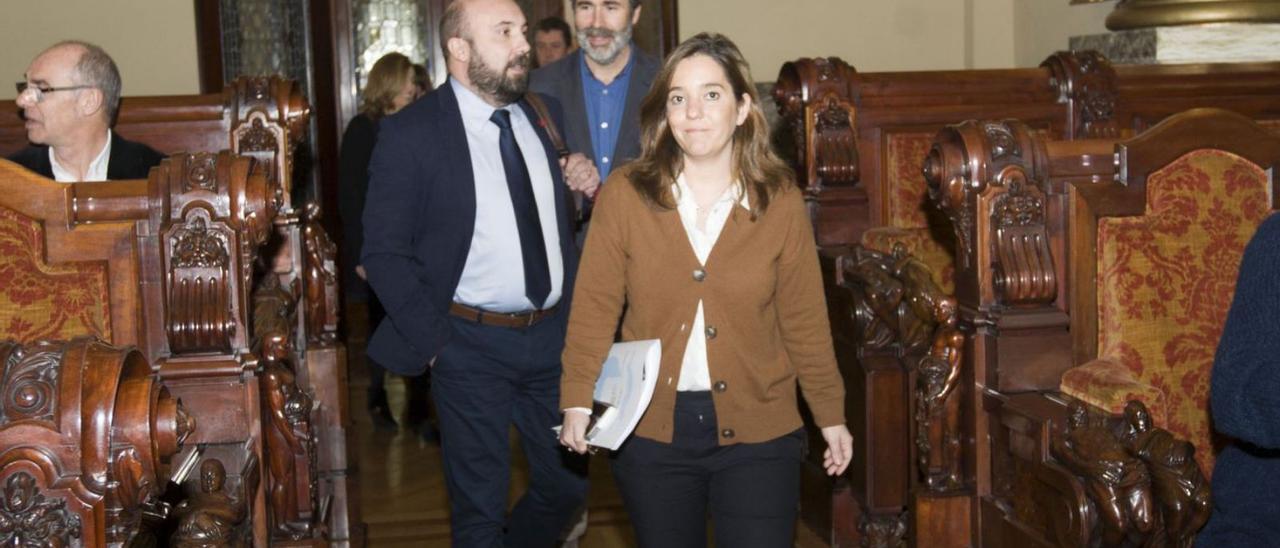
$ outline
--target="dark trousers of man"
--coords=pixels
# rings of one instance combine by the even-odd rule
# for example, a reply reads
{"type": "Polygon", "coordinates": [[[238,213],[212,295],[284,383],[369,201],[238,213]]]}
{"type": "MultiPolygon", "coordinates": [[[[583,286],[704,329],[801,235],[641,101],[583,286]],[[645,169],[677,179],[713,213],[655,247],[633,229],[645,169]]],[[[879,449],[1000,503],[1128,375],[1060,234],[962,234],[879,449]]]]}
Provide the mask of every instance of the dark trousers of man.
{"type": "Polygon", "coordinates": [[[559,401],[560,356],[563,345],[567,312],[563,306],[557,314],[525,329],[484,325],[455,317],[450,318],[455,334],[438,356],[432,371],[431,395],[435,402],[441,437],[444,469],[450,497],[453,547],[462,548],[526,547],[549,548],[555,545],[558,536],[586,496],[585,459],[563,449],[551,427],[561,424],[559,401]],[[529,488],[505,520],[511,466],[510,425],[516,425],[529,467],[529,488]]]}
{"type": "Polygon", "coordinates": [[[799,484],[805,437],[802,429],[768,442],[720,446],[715,411],[710,392],[678,392],[675,409],[674,436],[670,444],[633,436],[622,446],[613,461],[613,471],[641,548],[700,548],[706,545],[706,516],[710,510],[716,546],[729,548],[780,548],[793,546],[799,496],[799,484]]]}

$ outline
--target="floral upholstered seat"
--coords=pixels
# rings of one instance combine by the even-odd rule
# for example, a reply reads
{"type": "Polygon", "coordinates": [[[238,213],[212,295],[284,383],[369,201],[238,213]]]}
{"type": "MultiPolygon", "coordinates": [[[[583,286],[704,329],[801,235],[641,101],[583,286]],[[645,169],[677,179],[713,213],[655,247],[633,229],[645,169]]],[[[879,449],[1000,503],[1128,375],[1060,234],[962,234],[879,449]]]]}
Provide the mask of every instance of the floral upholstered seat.
{"type": "Polygon", "coordinates": [[[1234,292],[1238,268],[1247,242],[1272,209],[1271,182],[1266,172],[1246,158],[1220,150],[1199,148],[1150,173],[1146,181],[1146,206],[1144,215],[1103,217],[1097,224],[1097,303],[1098,359],[1065,372],[1060,387],[1064,393],[1119,415],[1131,398],[1145,402],[1157,425],[1193,443],[1206,476],[1213,470],[1208,402],[1209,384],[1214,355],[1234,292]]]}

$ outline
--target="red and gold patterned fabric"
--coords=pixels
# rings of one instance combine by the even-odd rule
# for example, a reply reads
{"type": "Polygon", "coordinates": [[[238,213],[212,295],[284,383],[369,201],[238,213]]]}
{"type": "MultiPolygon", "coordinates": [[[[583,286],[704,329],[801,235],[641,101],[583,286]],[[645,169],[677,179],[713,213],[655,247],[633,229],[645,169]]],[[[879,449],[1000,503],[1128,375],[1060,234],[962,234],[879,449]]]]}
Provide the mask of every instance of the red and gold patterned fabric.
{"type": "Polygon", "coordinates": [[[934,136],[934,132],[920,133],[892,133],[887,136],[885,145],[886,157],[885,197],[886,207],[884,219],[888,226],[903,228],[922,228],[928,226],[926,208],[934,207],[929,200],[926,182],[923,175],[922,168],[934,136]]]}
{"type": "Polygon", "coordinates": [[[922,172],[923,163],[930,149],[934,132],[908,133],[890,133],[885,141],[886,169],[884,194],[885,208],[884,220],[887,226],[868,230],[862,237],[862,246],[885,253],[891,253],[894,242],[903,242],[910,253],[929,266],[941,288],[950,295],[954,290],[954,253],[932,236],[929,226],[929,212],[936,208],[929,199],[927,185],[922,172]]]}
{"type": "Polygon", "coordinates": [[[1226,152],[1208,149],[1191,152],[1149,176],[1147,184],[1147,210],[1144,216],[1104,218],[1098,224],[1098,281],[1099,361],[1067,372],[1062,381],[1063,392],[1113,412],[1121,412],[1128,397],[1153,398],[1152,390],[1161,392],[1163,399],[1145,400],[1160,426],[1192,442],[1207,476],[1212,471],[1211,430],[1208,413],[1208,390],[1213,358],[1234,292],[1238,269],[1246,244],[1271,209],[1267,173],[1245,159],[1226,152]],[[1120,367],[1125,371],[1098,371],[1120,367]]]}
{"type": "Polygon", "coordinates": [[[0,206],[0,339],[13,339],[25,343],[41,339],[67,339],[93,333],[106,340],[110,340],[108,281],[105,265],[100,263],[70,263],[55,265],[46,264],[44,231],[41,223],[12,210],[0,206]]]}

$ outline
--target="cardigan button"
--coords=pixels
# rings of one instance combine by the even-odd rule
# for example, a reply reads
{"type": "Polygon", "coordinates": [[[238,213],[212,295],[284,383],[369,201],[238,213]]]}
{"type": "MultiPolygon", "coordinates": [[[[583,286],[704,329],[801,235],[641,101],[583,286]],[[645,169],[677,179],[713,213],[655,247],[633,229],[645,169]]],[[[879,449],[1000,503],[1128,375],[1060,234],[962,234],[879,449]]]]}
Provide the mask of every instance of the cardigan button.
{"type": "Polygon", "coordinates": [[[705,280],[707,275],[705,269],[695,269],[692,274],[692,278],[696,281],[701,282],[705,280]]]}
{"type": "Polygon", "coordinates": [[[727,383],[723,381],[717,381],[713,386],[713,390],[718,393],[724,393],[727,389],[727,383]]]}
{"type": "Polygon", "coordinates": [[[705,335],[708,340],[715,339],[717,334],[717,329],[713,326],[707,326],[705,329],[705,335]]]}
{"type": "Polygon", "coordinates": [[[734,430],[730,429],[724,429],[721,433],[722,437],[727,438],[725,439],[730,439],[734,438],[735,434],[734,430]]]}

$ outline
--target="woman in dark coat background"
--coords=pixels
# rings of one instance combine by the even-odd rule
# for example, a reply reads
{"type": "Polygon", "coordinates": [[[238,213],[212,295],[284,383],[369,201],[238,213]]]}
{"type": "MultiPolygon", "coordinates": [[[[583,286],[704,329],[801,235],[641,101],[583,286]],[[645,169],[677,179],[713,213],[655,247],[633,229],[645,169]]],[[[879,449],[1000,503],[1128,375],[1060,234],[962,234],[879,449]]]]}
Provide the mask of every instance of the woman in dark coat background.
{"type": "MultiPolygon", "coordinates": [[[[349,122],[342,139],[339,163],[339,211],[343,225],[345,263],[349,271],[347,287],[352,294],[365,296],[368,303],[368,328],[371,333],[385,316],[385,311],[374,293],[369,289],[359,259],[363,242],[362,216],[369,184],[368,164],[377,139],[378,125],[381,119],[398,111],[431,89],[431,84],[424,70],[419,71],[407,56],[392,52],[381,57],[370,70],[362,98],[360,113],[349,122]]],[[[385,388],[386,371],[374,361],[366,357],[370,379],[368,391],[368,406],[375,428],[381,431],[395,431],[398,426],[390,411],[385,388]]],[[[426,420],[428,376],[424,375],[410,380],[407,418],[411,425],[420,429],[424,438],[431,438],[433,431],[426,420]]]]}

